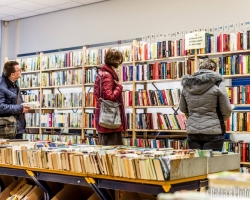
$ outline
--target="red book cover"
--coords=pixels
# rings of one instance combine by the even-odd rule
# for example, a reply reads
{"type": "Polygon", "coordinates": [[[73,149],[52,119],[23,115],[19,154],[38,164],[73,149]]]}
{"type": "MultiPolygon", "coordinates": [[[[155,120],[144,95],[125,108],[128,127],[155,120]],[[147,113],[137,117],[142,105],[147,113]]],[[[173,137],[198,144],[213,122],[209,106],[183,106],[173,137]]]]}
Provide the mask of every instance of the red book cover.
{"type": "Polygon", "coordinates": [[[242,150],[242,162],[246,162],[246,146],[247,146],[246,142],[243,142],[242,145],[243,145],[242,150]]]}
{"type": "Polygon", "coordinates": [[[164,89],[160,91],[162,91],[162,94],[164,102],[164,103],[167,107],[168,105],[166,94],[164,89]]]}
{"type": "Polygon", "coordinates": [[[157,113],[158,120],[160,125],[160,129],[165,129],[164,126],[162,119],[160,115],[161,115],[161,113],[157,113]]]}
{"type": "Polygon", "coordinates": [[[241,35],[239,31],[237,34],[237,50],[241,50],[241,35]]]}
{"type": "Polygon", "coordinates": [[[167,79],[170,79],[171,77],[170,68],[170,64],[172,63],[167,63],[167,79]]]}
{"type": "Polygon", "coordinates": [[[154,78],[152,79],[157,80],[159,79],[159,67],[158,62],[155,62],[153,65],[153,76],[154,78]]]}
{"type": "Polygon", "coordinates": [[[144,46],[144,59],[147,60],[148,60],[148,46],[147,42],[144,46]]]}
{"type": "Polygon", "coordinates": [[[132,106],[132,91],[129,91],[129,106],[132,106]]]}
{"type": "Polygon", "coordinates": [[[247,95],[246,96],[247,104],[250,104],[250,86],[249,85],[245,87],[247,87],[247,95]]]}

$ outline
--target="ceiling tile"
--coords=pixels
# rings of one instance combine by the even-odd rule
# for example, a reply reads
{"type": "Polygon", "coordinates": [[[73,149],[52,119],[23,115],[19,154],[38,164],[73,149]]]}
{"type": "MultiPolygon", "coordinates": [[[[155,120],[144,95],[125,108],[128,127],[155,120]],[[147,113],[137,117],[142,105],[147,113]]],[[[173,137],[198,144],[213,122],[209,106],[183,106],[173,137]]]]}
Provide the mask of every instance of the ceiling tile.
{"type": "Polygon", "coordinates": [[[60,10],[60,8],[50,7],[47,8],[36,10],[33,12],[41,14],[46,13],[52,12],[60,10]]]}
{"type": "Polygon", "coordinates": [[[75,0],[75,1],[80,3],[83,4],[89,4],[99,2],[104,1],[106,0],[75,0]]]}
{"type": "Polygon", "coordinates": [[[16,16],[8,16],[6,17],[1,18],[2,21],[9,21],[14,20],[19,18],[16,16]]]}
{"type": "Polygon", "coordinates": [[[14,3],[21,1],[22,0],[0,0],[0,5],[6,5],[14,3]]]}
{"type": "Polygon", "coordinates": [[[13,15],[20,14],[26,12],[25,10],[18,9],[7,6],[0,6],[0,13],[9,15],[13,15]]]}
{"type": "Polygon", "coordinates": [[[28,0],[28,1],[37,3],[49,6],[54,6],[67,3],[72,2],[71,0],[28,0]]]}
{"type": "Polygon", "coordinates": [[[0,18],[8,16],[8,15],[0,13],[0,18]]]}
{"type": "Polygon", "coordinates": [[[77,2],[70,2],[72,3],[68,3],[55,6],[56,7],[61,9],[65,9],[75,7],[83,5],[77,2]]]}
{"type": "Polygon", "coordinates": [[[45,8],[46,7],[48,6],[32,2],[25,1],[21,1],[21,2],[14,3],[8,6],[12,7],[25,10],[30,11],[32,11],[45,8]]]}
{"type": "Polygon", "coordinates": [[[38,14],[39,13],[29,12],[25,12],[25,13],[14,15],[17,16],[19,18],[21,18],[33,16],[38,14]]]}

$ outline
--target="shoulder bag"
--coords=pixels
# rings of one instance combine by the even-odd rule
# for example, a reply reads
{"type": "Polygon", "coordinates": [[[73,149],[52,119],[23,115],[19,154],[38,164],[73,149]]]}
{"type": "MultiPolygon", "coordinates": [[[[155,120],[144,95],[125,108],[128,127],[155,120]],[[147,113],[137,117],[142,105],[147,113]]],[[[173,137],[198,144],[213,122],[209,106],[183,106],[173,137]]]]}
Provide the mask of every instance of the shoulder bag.
{"type": "MultiPolygon", "coordinates": [[[[17,131],[17,125],[16,116],[12,115],[8,117],[0,117],[0,138],[3,139],[14,139],[16,135],[17,131]]],[[[17,104],[20,104],[20,99],[19,101],[20,95],[19,89],[18,92],[17,98],[16,100],[17,104]]]]}
{"type": "Polygon", "coordinates": [[[106,128],[112,129],[116,129],[120,127],[122,123],[121,121],[120,108],[119,109],[120,103],[118,102],[114,102],[109,100],[105,100],[103,99],[102,88],[102,74],[100,77],[100,97],[99,99],[101,103],[99,119],[99,125],[106,128]]]}

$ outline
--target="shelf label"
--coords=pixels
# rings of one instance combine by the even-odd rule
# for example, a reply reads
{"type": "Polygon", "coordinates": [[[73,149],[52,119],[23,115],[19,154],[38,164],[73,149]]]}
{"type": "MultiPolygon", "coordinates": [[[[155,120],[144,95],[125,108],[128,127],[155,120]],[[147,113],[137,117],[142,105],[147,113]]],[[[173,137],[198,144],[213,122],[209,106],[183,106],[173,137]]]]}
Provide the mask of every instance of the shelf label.
{"type": "Polygon", "coordinates": [[[235,27],[233,23],[229,24],[229,29],[230,31],[234,31],[235,29],[235,27]]]}
{"type": "Polygon", "coordinates": [[[194,49],[206,48],[205,47],[205,31],[203,31],[199,32],[189,33],[185,35],[185,50],[194,49]]]}

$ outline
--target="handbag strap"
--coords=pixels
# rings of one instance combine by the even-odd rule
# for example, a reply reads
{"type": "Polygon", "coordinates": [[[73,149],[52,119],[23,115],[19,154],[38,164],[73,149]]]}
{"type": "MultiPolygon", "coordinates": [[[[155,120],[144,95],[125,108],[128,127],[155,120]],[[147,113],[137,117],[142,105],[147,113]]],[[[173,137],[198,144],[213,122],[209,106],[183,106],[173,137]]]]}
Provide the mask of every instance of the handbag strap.
{"type": "Polygon", "coordinates": [[[98,76],[100,76],[100,98],[103,99],[102,86],[102,77],[103,75],[102,74],[98,76]]]}

